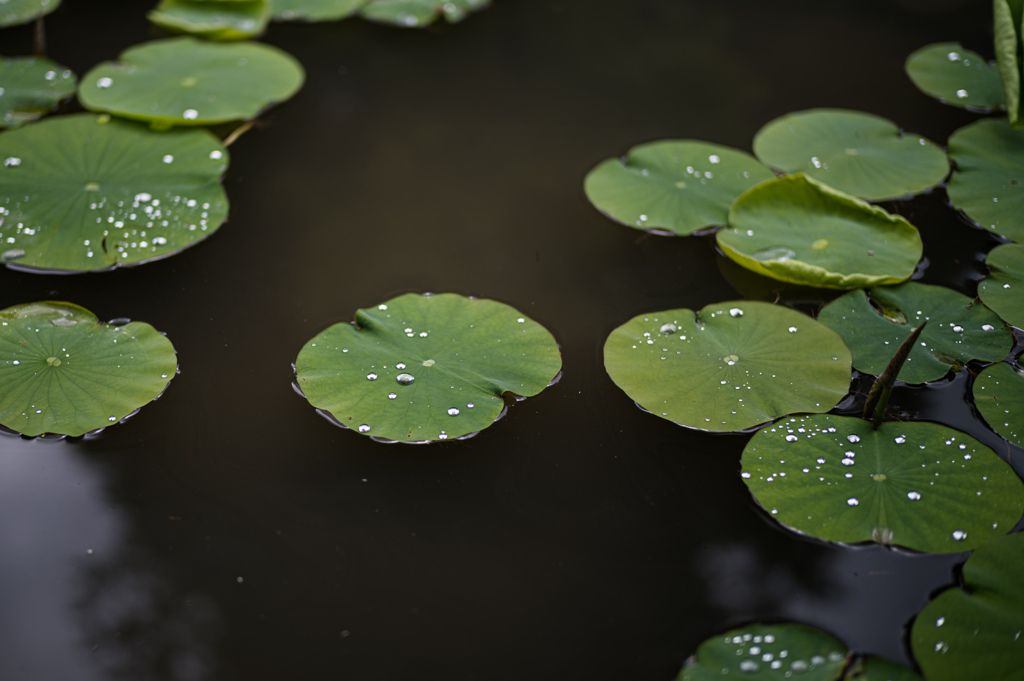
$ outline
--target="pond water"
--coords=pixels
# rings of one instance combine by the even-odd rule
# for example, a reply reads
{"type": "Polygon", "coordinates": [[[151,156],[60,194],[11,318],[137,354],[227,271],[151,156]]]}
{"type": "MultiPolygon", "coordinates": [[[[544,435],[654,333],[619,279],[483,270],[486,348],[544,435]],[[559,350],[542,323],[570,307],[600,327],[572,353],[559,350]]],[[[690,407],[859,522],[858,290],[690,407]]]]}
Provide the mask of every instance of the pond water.
{"type": "MultiPolygon", "coordinates": [[[[232,203],[229,222],[207,241],[171,259],[111,273],[73,276],[35,275],[0,269],[0,308],[43,298],[74,301],[105,319],[130,316],[166,332],[178,349],[181,372],[163,397],[131,420],[91,438],[61,443],[0,436],[0,679],[355,679],[671,679],[702,639],[747,622],[793,620],[830,630],[855,650],[908,662],[903,628],[935,590],[951,583],[958,556],[926,556],[826,545],[783,531],[758,508],[738,476],[740,453],[749,436],[693,432],[642,412],[607,377],[600,354],[608,332],[639,313],[775,293],[716,256],[711,239],[652,237],[610,222],[590,206],[582,192],[583,175],[598,162],[643,141],[692,137],[747,149],[760,125],[783,113],[818,106],[865,109],[939,142],[976,115],[942,106],[919,93],[901,71],[906,54],[926,43],[952,39],[991,55],[990,8],[963,0],[847,3],[653,0],[500,0],[460,25],[413,32],[355,20],[319,25],[273,25],[264,40],[297,56],[309,73],[303,90],[235,142],[225,184],[232,203]],[[357,310],[409,291],[455,292],[507,302],[549,328],[561,344],[565,378],[473,439],[422,447],[383,445],[330,425],[291,390],[292,362],[306,339],[357,310]]],[[[143,3],[69,1],[46,21],[49,55],[79,73],[158,33],[144,19],[143,3]]],[[[920,278],[973,295],[994,239],[957,219],[940,190],[896,207],[922,230],[928,264],[920,278]]],[[[1021,471],[1020,454],[979,422],[964,399],[970,386],[964,374],[935,388],[897,389],[892,402],[916,418],[946,421],[993,447],[1021,471]]],[[[31,29],[4,29],[4,54],[30,53],[31,29]]],[[[809,309],[824,300],[820,294],[786,289],[782,299],[809,309]]]]}

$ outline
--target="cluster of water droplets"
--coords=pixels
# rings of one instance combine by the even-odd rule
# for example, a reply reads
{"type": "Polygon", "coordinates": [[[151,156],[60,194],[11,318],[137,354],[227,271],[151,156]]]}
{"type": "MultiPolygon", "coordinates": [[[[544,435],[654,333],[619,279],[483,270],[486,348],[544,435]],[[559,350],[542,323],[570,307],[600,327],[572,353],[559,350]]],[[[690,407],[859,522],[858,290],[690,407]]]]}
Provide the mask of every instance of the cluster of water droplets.
{"type": "MultiPolygon", "coordinates": [[[[826,654],[818,654],[803,656],[795,656],[789,649],[776,644],[777,640],[774,634],[759,635],[751,633],[745,633],[726,637],[721,641],[727,646],[735,646],[736,669],[745,674],[754,674],[770,670],[778,672],[785,678],[790,678],[795,675],[800,675],[827,664],[837,664],[846,660],[846,655],[839,651],[832,651],[826,654]]],[[[730,675],[730,670],[727,666],[721,669],[722,675],[730,675]]]]}

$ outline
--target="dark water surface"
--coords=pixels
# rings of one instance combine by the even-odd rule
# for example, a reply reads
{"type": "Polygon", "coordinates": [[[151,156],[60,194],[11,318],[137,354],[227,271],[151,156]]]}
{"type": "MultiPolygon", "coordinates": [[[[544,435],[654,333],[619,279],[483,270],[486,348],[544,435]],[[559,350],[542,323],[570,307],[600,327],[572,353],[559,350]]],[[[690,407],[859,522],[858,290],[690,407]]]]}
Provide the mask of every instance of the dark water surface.
{"type": "MultiPolygon", "coordinates": [[[[613,224],[587,204],[582,177],[596,163],[641,142],[670,137],[698,138],[747,149],[757,128],[779,114],[816,106],[863,108],[940,142],[976,116],[939,105],[916,91],[901,71],[906,54],[929,41],[954,40],[991,55],[990,7],[979,2],[869,1],[855,3],[652,0],[498,0],[459,26],[412,32],[354,20],[322,25],[273,25],[264,40],[297,55],[309,73],[305,88],[232,146],[226,185],[232,203],[230,221],[209,240],[172,259],[112,273],[59,277],[0,270],[0,308],[39,299],[68,299],[107,319],[130,316],[165,331],[178,349],[181,372],[162,399],[92,439],[56,443],[0,435],[0,679],[26,681],[351,679],[668,681],[703,638],[753,620],[794,620],[828,629],[857,650],[906,661],[903,628],[935,590],[949,583],[960,556],[910,556],[875,548],[850,549],[809,541],[780,529],[755,505],[737,473],[746,435],[715,435],[683,429],[639,410],[606,376],[600,354],[610,330],[640,312],[775,294],[716,256],[710,240],[653,237],[613,224]],[[407,291],[455,292],[508,302],[549,328],[562,345],[565,378],[472,440],[422,447],[382,445],[325,423],[290,387],[292,361],[307,338],[356,311],[407,291]]],[[[50,56],[80,73],[157,34],[143,18],[149,2],[68,1],[47,20],[50,56]]],[[[922,279],[973,294],[993,238],[960,222],[939,191],[896,208],[921,227],[928,264],[922,279]]],[[[1022,453],[988,431],[965,402],[967,374],[938,388],[897,390],[895,399],[910,415],[952,422],[1018,463],[1022,453]]],[[[0,31],[3,54],[29,53],[31,30],[0,31]]],[[[817,306],[821,294],[785,291],[784,301],[817,306]]]]}

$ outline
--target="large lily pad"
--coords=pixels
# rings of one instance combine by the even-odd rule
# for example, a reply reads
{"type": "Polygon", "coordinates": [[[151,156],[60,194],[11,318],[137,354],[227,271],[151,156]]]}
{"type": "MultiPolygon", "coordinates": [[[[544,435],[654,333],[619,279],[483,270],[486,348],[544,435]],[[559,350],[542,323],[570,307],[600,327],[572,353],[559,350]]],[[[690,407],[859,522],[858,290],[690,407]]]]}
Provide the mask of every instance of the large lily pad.
{"type": "Polygon", "coordinates": [[[953,205],[982,227],[1015,241],[1024,241],[1024,131],[1012,129],[1004,119],[986,118],[959,129],[949,139],[949,153],[957,167],[950,179],[947,191],[953,205]]]}
{"type": "Polygon", "coordinates": [[[985,263],[991,268],[990,274],[978,285],[978,296],[986,305],[997,313],[1004,321],[1018,328],[1024,328],[1024,246],[1015,244],[1002,244],[989,252],[985,263]]]}
{"type": "Polygon", "coordinates": [[[253,118],[270,105],[288,99],[299,89],[304,79],[304,70],[295,59],[279,49],[259,43],[213,43],[186,36],[149,42],[130,48],[121,54],[118,62],[104,62],[83,76],[78,97],[87,109],[105,111],[124,117],[148,121],[161,126],[180,125],[203,125],[253,118]]]}
{"type": "Polygon", "coordinates": [[[73,72],[50,60],[29,57],[0,58],[0,128],[12,128],[37,119],[53,109],[63,100],[71,96],[74,92],[77,80],[73,72]]]}
{"type": "Polygon", "coordinates": [[[219,180],[227,165],[227,151],[215,137],[204,130],[184,130],[159,133],[137,124],[89,113],[51,118],[34,125],[0,135],[0,178],[4,190],[0,195],[0,261],[21,269],[68,271],[95,270],[145,262],[171,255],[205,238],[219,227],[227,215],[228,202],[219,180]]]}
{"type": "Polygon", "coordinates": [[[756,433],[743,451],[741,476],[757,501],[777,521],[797,531],[828,541],[847,543],[873,542],[935,553],[967,551],[1011,530],[1024,511],[1024,485],[1013,469],[988,448],[968,436],[941,425],[926,422],[884,423],[876,430],[867,420],[831,415],[789,417],[756,433]]]}
{"type": "Polygon", "coordinates": [[[821,310],[817,320],[837,331],[853,352],[853,366],[860,371],[877,376],[882,372],[897,349],[915,327],[927,320],[928,324],[897,377],[899,381],[912,384],[937,380],[946,375],[951,368],[958,369],[970,360],[997,361],[1003,359],[1013,346],[1012,334],[992,311],[957,292],[944,287],[909,282],[899,286],[874,288],[869,295],[862,291],[853,291],[835,300],[821,310]]]}
{"type": "Polygon", "coordinates": [[[352,15],[369,2],[369,0],[270,0],[273,18],[282,21],[292,20],[323,21],[336,20],[352,15]]]}
{"type": "Polygon", "coordinates": [[[823,288],[849,289],[903,281],[911,276],[924,249],[917,229],[903,218],[842,193],[801,174],[765,181],[740,196],[729,211],[729,228],[716,233],[718,244],[727,256],[747,269],[784,282],[823,288]]]}
{"type": "Polygon", "coordinates": [[[828,411],[847,394],[851,376],[850,353],[835,333],[803,314],[790,309],[761,302],[735,301],[706,306],[697,314],[687,308],[639,315],[611,332],[604,346],[605,367],[613,381],[643,408],[663,418],[688,427],[712,431],[738,431],[763,423],[788,413],[828,411]]]}
{"type": "Polygon", "coordinates": [[[914,656],[928,681],[962,681],[969,679],[992,681],[1012,681],[1019,678],[1024,663],[1024,534],[1016,533],[990,542],[973,553],[963,567],[963,587],[944,591],[919,613],[912,626],[910,641],[914,656]]]}
{"type": "Polygon", "coordinates": [[[100,323],[92,312],[71,303],[47,301],[16,306],[0,311],[0,424],[25,435],[36,436],[48,433],[78,436],[116,423],[161,394],[175,374],[177,363],[174,349],[169,340],[148,324],[136,322],[120,325],[100,323]]]}
{"type": "Polygon", "coordinates": [[[60,4],[62,0],[6,0],[0,4],[0,27],[26,23],[55,10],[60,4]]]}
{"type": "Polygon", "coordinates": [[[265,30],[270,18],[271,10],[267,0],[162,0],[155,9],[148,14],[150,21],[168,30],[189,33],[213,40],[240,40],[255,37],[265,30]]]}
{"type": "Polygon", "coordinates": [[[586,176],[584,187],[588,198],[594,206],[614,220],[631,227],[648,230],[662,230],[681,235],[688,235],[708,227],[725,224],[730,206],[740,194],[761,182],[775,177],[771,171],[747,153],[726,147],[693,140],[670,140],[650,143],[632,148],[625,159],[608,159],[597,166],[586,176]]]}
{"type": "Polygon", "coordinates": [[[451,294],[429,295],[406,294],[370,309],[357,310],[355,324],[339,323],[321,332],[302,348],[296,361],[297,384],[311,404],[331,414],[341,424],[372,437],[392,441],[417,442],[453,439],[480,431],[493,423],[502,413],[505,395],[534,396],[550,384],[562,367],[557,343],[545,328],[503,303],[451,294]]]}
{"type": "Polygon", "coordinates": [[[815,109],[785,115],[766,124],[755,136],[753,148],[757,157],[766,164],[787,173],[803,173],[848,194],[874,201],[908,196],[928,190],[942,181],[949,172],[948,159],[940,147],[920,136],[902,132],[894,123],[883,118],[862,112],[836,109],[815,109]]]}
{"type": "Polygon", "coordinates": [[[987,63],[985,59],[975,52],[965,49],[957,42],[945,42],[928,45],[917,50],[908,57],[905,66],[908,76],[921,91],[947,104],[975,111],[984,112],[1000,108],[1005,104],[1002,83],[998,70],[987,63]]]}
{"type": "Polygon", "coordinates": [[[450,23],[456,23],[466,18],[469,13],[483,9],[489,5],[489,0],[371,0],[361,10],[361,17],[374,21],[408,27],[423,27],[429,25],[442,16],[450,23]]]}
{"type": "Polygon", "coordinates": [[[1021,97],[1022,77],[1024,77],[1024,0],[995,0],[993,4],[995,39],[994,43],[998,66],[1004,89],[1006,105],[1011,125],[1016,128],[1024,126],[1024,104],[1021,97]]]}
{"type": "Polygon", "coordinates": [[[1024,375],[1007,363],[997,363],[981,371],[974,381],[972,392],[978,410],[992,429],[1016,446],[1024,448],[1024,375]]]}

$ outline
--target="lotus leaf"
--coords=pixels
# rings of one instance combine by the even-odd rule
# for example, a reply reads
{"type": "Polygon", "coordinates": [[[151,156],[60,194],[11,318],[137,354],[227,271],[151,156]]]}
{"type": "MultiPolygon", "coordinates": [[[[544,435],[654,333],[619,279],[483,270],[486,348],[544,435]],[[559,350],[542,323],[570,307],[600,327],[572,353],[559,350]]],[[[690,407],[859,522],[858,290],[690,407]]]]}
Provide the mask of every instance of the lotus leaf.
{"type": "Polygon", "coordinates": [[[1024,511],[1024,485],[1013,469],[988,448],[967,435],[938,424],[922,422],[884,423],[876,430],[864,419],[831,415],[789,417],[757,432],[743,451],[741,476],[758,503],[776,520],[789,528],[827,541],[847,543],[874,542],[933,553],[951,553],[969,550],[1011,530],[1024,511]]]}
{"type": "Polygon", "coordinates": [[[729,228],[717,232],[718,245],[727,256],[747,269],[780,281],[822,288],[849,289],[903,281],[912,275],[923,249],[918,230],[903,218],[842,193],[801,174],[766,181],[741,195],[729,210],[729,228]]]}
{"type": "Polygon", "coordinates": [[[204,130],[184,130],[158,133],[138,124],[90,113],[51,118],[0,136],[0,261],[18,268],[69,272],[105,269],[122,265],[138,264],[172,255],[210,235],[227,216],[228,202],[219,180],[227,165],[227,151],[214,136],[204,130]]]}
{"type": "Polygon", "coordinates": [[[821,310],[818,320],[837,331],[853,352],[853,366],[860,371],[877,376],[883,371],[896,350],[916,326],[928,321],[917,346],[912,351],[896,378],[906,383],[914,384],[941,379],[951,368],[958,369],[970,360],[997,361],[1003,359],[1013,346],[1013,335],[990,310],[957,292],[944,287],[909,282],[899,286],[874,288],[869,295],[862,291],[853,291],[835,300],[821,310]]]}
{"type": "Polygon", "coordinates": [[[649,230],[665,230],[680,235],[688,235],[708,227],[725,224],[730,206],[740,194],[761,182],[775,177],[772,172],[747,153],[726,147],[693,140],[668,140],[641,145],[631,149],[625,159],[609,159],[596,166],[586,177],[584,187],[588,198],[594,206],[614,220],[628,226],[649,230]]]}
{"type": "Polygon", "coordinates": [[[152,22],[168,30],[188,33],[214,40],[240,40],[255,37],[264,31],[270,18],[271,7],[266,0],[161,0],[160,4],[147,16],[152,22]]]}
{"type": "Polygon", "coordinates": [[[0,424],[25,435],[36,436],[49,433],[78,436],[116,423],[159,396],[176,373],[177,362],[174,349],[169,340],[148,324],[136,322],[119,325],[101,323],[87,310],[71,303],[47,301],[14,306],[0,311],[0,424]]]}
{"type": "Polygon", "coordinates": [[[923,681],[922,677],[912,670],[890,660],[874,657],[867,657],[857,663],[847,674],[844,678],[848,681],[923,681]]]}
{"type": "Polygon", "coordinates": [[[952,588],[940,594],[919,613],[911,627],[910,641],[914,656],[928,681],[962,681],[969,679],[992,681],[1012,681],[1019,678],[1024,665],[1024,569],[1024,534],[1017,533],[994,540],[976,550],[965,563],[962,570],[963,588],[952,588]]]}
{"type": "Polygon", "coordinates": [[[763,163],[787,173],[803,173],[848,194],[873,201],[896,198],[921,193],[940,183],[949,172],[948,159],[940,147],[920,136],[904,133],[892,122],[880,117],[861,112],[836,109],[815,109],[785,115],[766,124],[754,137],[754,153],[763,163]]]}
{"type": "Polygon", "coordinates": [[[60,4],[62,0],[4,0],[0,5],[0,27],[22,24],[32,21],[55,10],[60,4]]]}
{"type": "Polygon", "coordinates": [[[364,19],[407,27],[424,27],[434,22],[441,15],[450,23],[456,23],[466,18],[469,13],[483,9],[489,5],[489,0],[371,0],[361,9],[361,15],[364,19]]]}
{"type": "Polygon", "coordinates": [[[683,426],[712,431],[739,431],[793,412],[826,412],[847,394],[851,376],[850,353],[835,333],[798,311],[761,302],[737,301],[709,305],[696,314],[687,308],[639,315],[613,331],[604,346],[605,367],[613,381],[644,409],[683,426]]]}
{"type": "Polygon", "coordinates": [[[271,0],[272,13],[275,20],[296,20],[319,21],[337,20],[354,14],[370,0],[271,0]]]}
{"type": "Polygon", "coordinates": [[[0,128],[12,128],[37,119],[53,109],[62,101],[75,93],[76,78],[72,71],[50,60],[28,57],[0,58],[0,124],[0,128]]]}
{"type": "Polygon", "coordinates": [[[949,153],[956,166],[947,190],[951,201],[955,207],[981,226],[1014,241],[1024,241],[1024,131],[1013,130],[1004,119],[989,118],[977,121],[954,132],[949,141],[949,153]]]}
{"type": "Polygon", "coordinates": [[[976,407],[990,427],[1007,440],[1019,447],[1024,448],[1024,375],[1006,363],[997,363],[981,371],[974,380],[973,393],[976,407]]]}
{"type": "Polygon", "coordinates": [[[295,59],[279,49],[258,43],[212,43],[187,36],[149,42],[130,48],[121,54],[119,63],[105,62],[89,71],[83,78],[79,88],[79,98],[86,109],[105,111],[124,117],[149,121],[158,126],[185,125],[203,125],[253,118],[270,105],[288,99],[299,89],[304,79],[304,70],[295,59]]]}
{"type": "Polygon", "coordinates": [[[989,252],[986,262],[991,269],[990,274],[978,285],[978,297],[1010,325],[1024,329],[1024,246],[1015,244],[1002,244],[989,252]]]}
{"type": "Polygon", "coordinates": [[[994,0],[993,6],[995,35],[994,43],[998,66],[1004,89],[1006,105],[1011,125],[1015,128],[1024,126],[1024,114],[1021,97],[1022,75],[1024,71],[1024,0],[994,0]]]}
{"type": "Polygon", "coordinates": [[[984,58],[953,41],[928,45],[917,50],[908,57],[905,67],[909,77],[921,91],[947,104],[975,111],[985,112],[1001,108],[1004,104],[1004,94],[998,70],[987,63],[984,58]]]}
{"type": "Polygon", "coordinates": [[[357,310],[355,324],[339,323],[321,332],[302,348],[296,361],[297,384],[312,405],[331,414],[341,424],[368,436],[389,441],[418,442],[453,439],[473,434],[491,425],[503,411],[505,393],[526,397],[536,395],[552,382],[562,367],[558,345],[546,329],[509,306],[492,300],[468,298],[454,294],[426,295],[406,294],[369,309],[357,310]]]}

